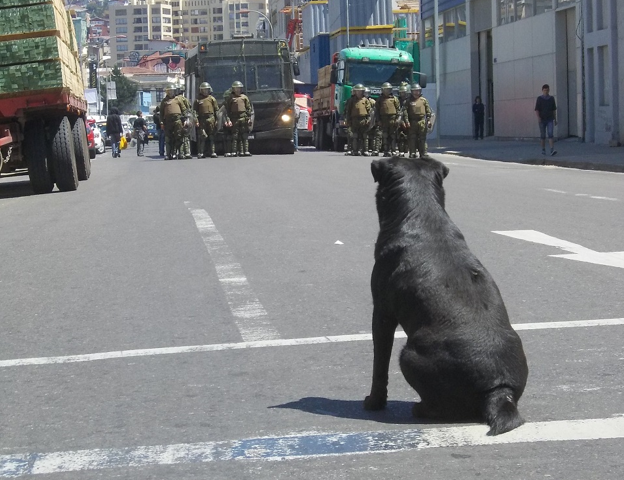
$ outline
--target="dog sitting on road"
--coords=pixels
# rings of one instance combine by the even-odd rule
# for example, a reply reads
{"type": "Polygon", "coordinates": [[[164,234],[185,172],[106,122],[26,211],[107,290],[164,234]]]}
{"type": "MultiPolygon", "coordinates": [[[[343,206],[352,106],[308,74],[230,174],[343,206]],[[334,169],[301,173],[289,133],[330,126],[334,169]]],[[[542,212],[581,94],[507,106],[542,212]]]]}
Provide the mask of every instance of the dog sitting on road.
{"type": "Polygon", "coordinates": [[[400,356],[400,367],[407,382],[416,390],[421,400],[413,406],[414,417],[442,420],[484,420],[490,427],[488,436],[504,433],[524,424],[516,406],[526,386],[528,367],[520,338],[510,325],[506,309],[497,286],[488,272],[469,249],[462,234],[446,213],[443,180],[448,174],[448,168],[436,160],[409,159],[394,157],[387,160],[373,161],[371,167],[373,178],[378,184],[376,198],[380,229],[375,248],[375,263],[372,274],[374,366],[371,393],[365,398],[364,407],[368,410],[380,410],[386,406],[389,364],[395,331],[400,324],[408,337],[400,356]]]}

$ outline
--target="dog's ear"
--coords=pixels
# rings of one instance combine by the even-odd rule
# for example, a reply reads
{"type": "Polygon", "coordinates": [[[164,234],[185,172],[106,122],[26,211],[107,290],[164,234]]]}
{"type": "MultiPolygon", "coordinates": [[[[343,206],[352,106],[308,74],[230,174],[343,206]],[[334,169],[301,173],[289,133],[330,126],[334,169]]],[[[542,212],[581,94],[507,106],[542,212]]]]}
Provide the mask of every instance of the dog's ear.
{"type": "Polygon", "coordinates": [[[375,160],[371,162],[371,172],[375,182],[379,182],[381,178],[383,170],[384,164],[384,162],[377,160],[375,160]]]}
{"type": "Polygon", "coordinates": [[[442,168],[443,179],[444,178],[446,178],[450,171],[448,167],[442,163],[441,162],[442,168]]]}

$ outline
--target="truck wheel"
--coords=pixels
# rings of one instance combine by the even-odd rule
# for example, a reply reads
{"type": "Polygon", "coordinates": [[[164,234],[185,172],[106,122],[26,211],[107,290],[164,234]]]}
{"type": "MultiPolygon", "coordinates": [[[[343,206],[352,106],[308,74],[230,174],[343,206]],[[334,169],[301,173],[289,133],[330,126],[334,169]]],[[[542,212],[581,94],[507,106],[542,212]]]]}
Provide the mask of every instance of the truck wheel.
{"type": "Polygon", "coordinates": [[[78,181],[84,181],[89,179],[91,172],[91,163],[86,133],[86,127],[83,119],[79,117],[75,122],[72,129],[73,141],[75,153],[78,176],[78,181]]]}
{"type": "Polygon", "coordinates": [[[325,131],[326,127],[326,123],[325,119],[320,119],[319,122],[318,127],[319,125],[318,132],[318,150],[319,150],[323,151],[327,149],[326,143],[326,136],[325,131]]]}
{"type": "Polygon", "coordinates": [[[32,120],[26,123],[24,131],[24,141],[23,143],[24,153],[27,163],[29,177],[33,190],[36,194],[47,193],[53,191],[54,183],[52,179],[50,159],[47,157],[45,127],[43,122],[38,120],[32,120]]]}
{"type": "Polygon", "coordinates": [[[50,153],[56,184],[60,191],[72,191],[77,189],[79,181],[78,176],[75,151],[71,126],[67,117],[63,117],[60,121],[57,120],[52,123],[51,127],[52,140],[50,148],[50,153]]]}

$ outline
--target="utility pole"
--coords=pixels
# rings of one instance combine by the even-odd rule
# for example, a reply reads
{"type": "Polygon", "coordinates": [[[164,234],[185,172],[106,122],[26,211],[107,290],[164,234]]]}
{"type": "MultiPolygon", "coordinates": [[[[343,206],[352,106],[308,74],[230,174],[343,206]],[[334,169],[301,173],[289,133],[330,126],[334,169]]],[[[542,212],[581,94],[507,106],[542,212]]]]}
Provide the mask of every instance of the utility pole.
{"type": "Polygon", "coordinates": [[[346,47],[349,48],[350,46],[350,35],[349,28],[350,30],[349,13],[349,0],[345,0],[346,4],[346,47]]]}

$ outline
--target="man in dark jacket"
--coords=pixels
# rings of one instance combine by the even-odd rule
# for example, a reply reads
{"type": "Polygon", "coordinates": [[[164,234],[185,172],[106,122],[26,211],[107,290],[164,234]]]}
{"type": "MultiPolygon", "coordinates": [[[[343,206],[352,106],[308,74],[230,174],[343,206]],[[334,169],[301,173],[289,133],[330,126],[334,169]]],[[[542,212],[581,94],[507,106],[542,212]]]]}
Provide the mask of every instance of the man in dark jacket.
{"type": "Polygon", "coordinates": [[[535,110],[539,123],[542,155],[546,155],[545,146],[546,131],[548,135],[550,149],[550,155],[552,156],[558,153],[554,150],[553,125],[557,125],[556,110],[557,109],[554,97],[549,95],[549,85],[545,84],[542,88],[542,95],[538,97],[536,101],[535,110]]]}
{"type": "Polygon", "coordinates": [[[118,109],[112,107],[110,110],[106,123],[106,134],[110,137],[111,141],[112,153],[113,158],[120,157],[120,140],[123,133],[123,129],[118,109]]]}

